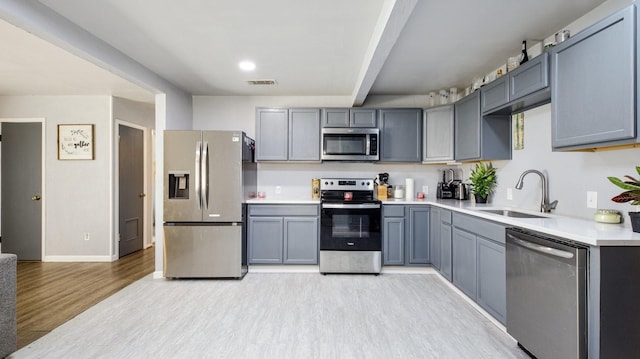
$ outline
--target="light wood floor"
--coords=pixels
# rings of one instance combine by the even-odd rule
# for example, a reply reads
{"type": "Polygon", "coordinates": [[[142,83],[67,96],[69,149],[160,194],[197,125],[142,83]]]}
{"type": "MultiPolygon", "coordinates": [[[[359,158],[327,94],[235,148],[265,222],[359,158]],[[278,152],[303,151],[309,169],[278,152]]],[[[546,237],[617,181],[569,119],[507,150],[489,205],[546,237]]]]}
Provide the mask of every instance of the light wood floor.
{"type": "Polygon", "coordinates": [[[243,280],[172,280],[154,279],[151,274],[123,289],[57,328],[47,335],[11,355],[8,359],[73,358],[163,358],[268,359],[308,358],[327,359],[338,358],[387,359],[391,358],[494,359],[529,359],[513,339],[491,322],[456,293],[437,274],[330,275],[324,276],[317,273],[250,273],[243,280]]]}
{"type": "Polygon", "coordinates": [[[154,248],[150,247],[124,257],[117,261],[109,263],[69,263],[17,262],[17,326],[18,348],[24,347],[106,298],[139,279],[150,273],[154,270],[154,248]]]}

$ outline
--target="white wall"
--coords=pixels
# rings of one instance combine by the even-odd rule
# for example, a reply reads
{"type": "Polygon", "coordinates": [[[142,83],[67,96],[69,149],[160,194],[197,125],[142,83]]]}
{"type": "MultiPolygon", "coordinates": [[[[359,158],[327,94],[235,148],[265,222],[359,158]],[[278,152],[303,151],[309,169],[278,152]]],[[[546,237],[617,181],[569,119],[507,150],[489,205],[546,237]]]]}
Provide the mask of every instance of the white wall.
{"type": "Polygon", "coordinates": [[[111,125],[110,96],[31,96],[9,97],[0,97],[0,118],[45,118],[46,147],[44,160],[46,175],[44,182],[46,196],[45,201],[45,260],[77,259],[82,260],[109,260],[111,227],[110,196],[111,125]],[[76,123],[95,124],[95,160],[70,160],[62,161],[57,159],[57,124],[71,124],[76,123]],[[83,238],[83,233],[90,233],[91,239],[87,242],[83,238]]]}

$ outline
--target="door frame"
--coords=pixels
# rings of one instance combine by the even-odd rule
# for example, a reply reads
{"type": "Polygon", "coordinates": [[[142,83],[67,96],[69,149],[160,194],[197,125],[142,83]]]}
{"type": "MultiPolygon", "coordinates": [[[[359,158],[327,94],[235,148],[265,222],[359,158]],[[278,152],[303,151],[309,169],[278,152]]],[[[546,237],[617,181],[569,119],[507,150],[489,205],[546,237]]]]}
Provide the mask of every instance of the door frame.
{"type": "Polygon", "coordinates": [[[45,183],[46,173],[45,169],[46,159],[46,118],[0,118],[0,123],[6,122],[19,123],[41,123],[41,192],[41,245],[41,262],[45,262],[46,244],[45,238],[46,228],[46,223],[45,218],[47,197],[45,192],[46,188],[45,183]]]}
{"type": "Polygon", "coordinates": [[[114,191],[114,234],[111,249],[111,260],[115,261],[119,259],[119,203],[119,160],[120,156],[119,145],[119,129],[120,125],[144,131],[143,132],[143,190],[146,195],[143,204],[143,250],[149,247],[153,244],[152,235],[153,229],[150,222],[151,209],[148,203],[150,198],[153,199],[154,195],[149,193],[149,179],[152,178],[152,170],[150,167],[148,143],[149,145],[149,128],[123,120],[115,119],[114,154],[114,191]]]}

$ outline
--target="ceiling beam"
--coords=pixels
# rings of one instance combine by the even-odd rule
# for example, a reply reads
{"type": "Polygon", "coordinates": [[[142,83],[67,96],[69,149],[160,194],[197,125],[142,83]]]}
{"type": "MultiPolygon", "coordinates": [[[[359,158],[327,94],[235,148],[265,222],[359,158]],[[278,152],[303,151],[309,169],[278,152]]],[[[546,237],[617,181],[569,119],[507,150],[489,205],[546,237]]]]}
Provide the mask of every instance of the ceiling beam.
{"type": "Polygon", "coordinates": [[[379,17],[368,47],[352,97],[352,102],[353,106],[361,106],[364,102],[375,81],[394,45],[399,37],[401,32],[408,20],[418,0],[387,0],[382,10],[379,17]]]}

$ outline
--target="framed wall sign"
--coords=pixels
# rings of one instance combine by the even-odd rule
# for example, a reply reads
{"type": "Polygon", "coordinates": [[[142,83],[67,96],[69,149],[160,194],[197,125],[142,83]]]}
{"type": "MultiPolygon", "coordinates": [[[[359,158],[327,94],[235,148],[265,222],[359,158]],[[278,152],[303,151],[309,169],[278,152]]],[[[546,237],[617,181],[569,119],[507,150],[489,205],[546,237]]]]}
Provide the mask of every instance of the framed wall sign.
{"type": "Polygon", "coordinates": [[[60,124],[58,127],[58,160],[94,160],[94,124],[60,124]]]}

